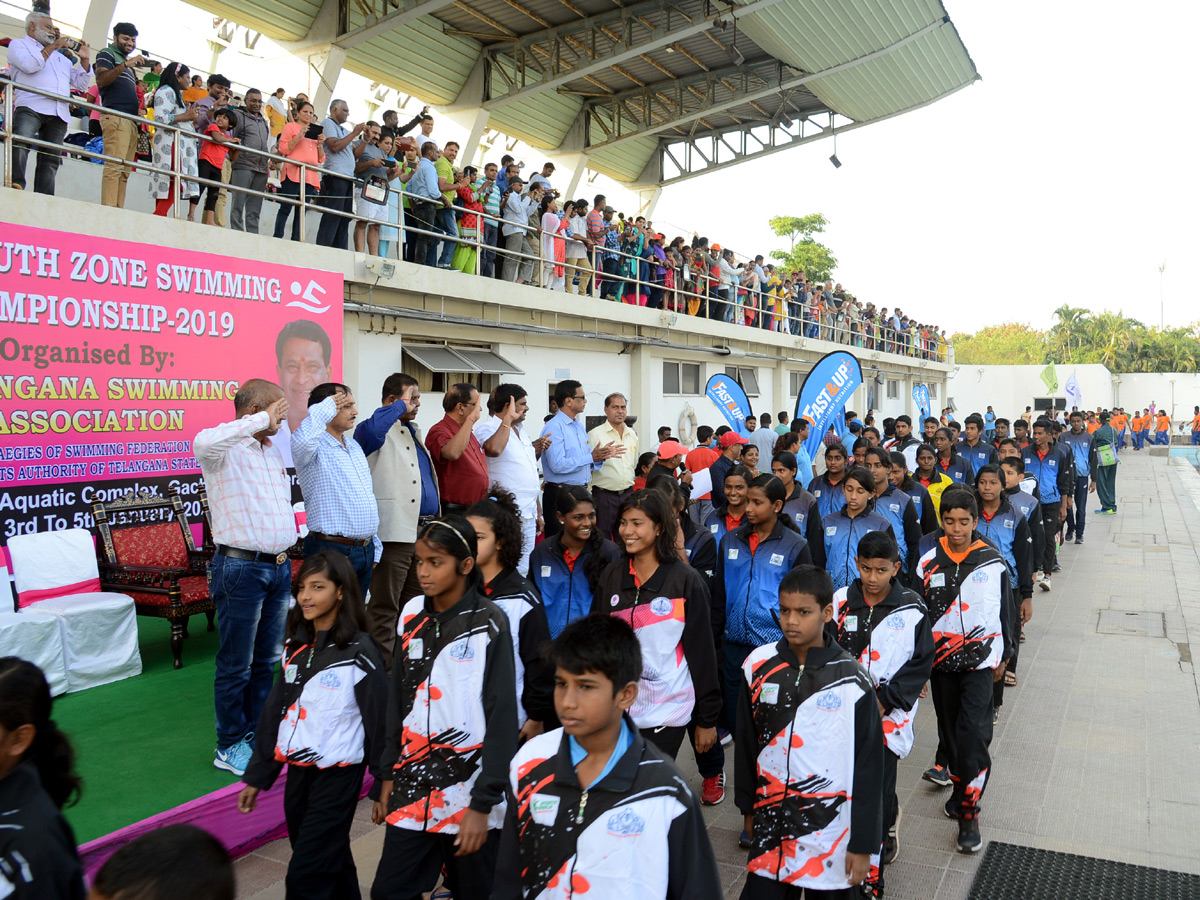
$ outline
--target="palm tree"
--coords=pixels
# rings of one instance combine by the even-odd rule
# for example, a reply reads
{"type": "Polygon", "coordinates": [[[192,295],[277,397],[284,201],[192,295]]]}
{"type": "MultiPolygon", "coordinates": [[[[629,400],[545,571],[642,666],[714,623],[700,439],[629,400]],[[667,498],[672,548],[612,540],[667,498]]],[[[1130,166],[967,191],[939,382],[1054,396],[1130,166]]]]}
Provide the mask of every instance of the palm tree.
{"type": "Polygon", "coordinates": [[[1053,312],[1057,320],[1047,336],[1047,345],[1048,361],[1064,363],[1074,361],[1072,353],[1082,345],[1090,312],[1083,308],[1077,308],[1064,304],[1053,312]]]}

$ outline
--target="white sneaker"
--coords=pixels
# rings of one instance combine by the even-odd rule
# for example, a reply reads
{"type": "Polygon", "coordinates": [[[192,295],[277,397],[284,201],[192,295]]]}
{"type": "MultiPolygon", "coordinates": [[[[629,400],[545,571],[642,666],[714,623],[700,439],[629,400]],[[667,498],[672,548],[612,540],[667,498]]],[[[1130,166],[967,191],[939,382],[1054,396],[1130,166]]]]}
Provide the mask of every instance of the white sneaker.
{"type": "Polygon", "coordinates": [[[1042,591],[1049,592],[1051,589],[1051,581],[1050,577],[1046,576],[1041,579],[1039,585],[1042,591]]]}

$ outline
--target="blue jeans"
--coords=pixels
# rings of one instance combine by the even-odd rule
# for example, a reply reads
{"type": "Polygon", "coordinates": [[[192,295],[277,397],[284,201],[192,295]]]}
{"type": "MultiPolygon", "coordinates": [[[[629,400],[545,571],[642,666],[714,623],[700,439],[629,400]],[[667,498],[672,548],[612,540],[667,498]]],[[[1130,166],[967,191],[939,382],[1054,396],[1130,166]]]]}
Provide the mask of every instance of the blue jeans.
{"type": "Polygon", "coordinates": [[[490,278],[495,276],[496,249],[499,245],[499,239],[498,226],[489,221],[484,224],[484,245],[482,253],[480,272],[481,276],[490,278]]]}
{"type": "MultiPolygon", "coordinates": [[[[439,243],[441,247],[440,256],[437,251],[438,241],[430,238],[430,247],[424,263],[428,266],[438,266],[444,268],[449,268],[457,245],[454,240],[443,240],[439,243]]],[[[451,238],[457,237],[457,222],[453,208],[438,207],[436,214],[433,230],[446,235],[451,238]]]]}
{"type": "Polygon", "coordinates": [[[310,533],[304,538],[303,549],[306,558],[320,552],[335,552],[347,556],[358,578],[361,596],[364,601],[370,584],[374,566],[375,552],[373,545],[361,546],[354,546],[321,539],[310,533]]]}
{"type": "Polygon", "coordinates": [[[254,730],[273,681],[275,665],[282,651],[285,619],[290,597],[290,561],[279,564],[235,559],[219,553],[213,556],[210,572],[210,592],[216,607],[219,637],[214,688],[218,750],[228,749],[254,730]]]}
{"type": "Polygon", "coordinates": [[[1077,476],[1073,498],[1073,508],[1067,511],[1066,528],[1068,532],[1073,532],[1077,538],[1082,538],[1084,534],[1088,496],[1089,476],[1077,476]]]}
{"type": "MultiPolygon", "coordinates": [[[[13,114],[13,130],[16,135],[37,139],[53,144],[62,144],[69,125],[56,115],[38,113],[26,107],[17,107],[13,114]]],[[[62,159],[61,151],[54,151],[43,148],[36,148],[37,161],[35,171],[34,192],[54,195],[56,173],[62,159]]],[[[27,144],[15,140],[12,151],[12,182],[23,189],[26,185],[26,165],[28,153],[33,149],[27,144]]]]}
{"type": "Polygon", "coordinates": [[[1154,445],[1169,445],[1169,436],[1167,431],[1159,431],[1155,433],[1154,445]]]}

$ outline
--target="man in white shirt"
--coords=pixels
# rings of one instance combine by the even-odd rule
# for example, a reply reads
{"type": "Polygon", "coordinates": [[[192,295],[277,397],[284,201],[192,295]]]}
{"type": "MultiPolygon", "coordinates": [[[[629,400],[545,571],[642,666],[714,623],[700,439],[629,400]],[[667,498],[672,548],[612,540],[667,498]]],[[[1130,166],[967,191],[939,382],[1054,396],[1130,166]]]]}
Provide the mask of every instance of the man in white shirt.
{"type": "MultiPolygon", "coordinates": [[[[80,41],[76,57],[68,54],[66,37],[57,36],[53,21],[49,14],[35,11],[26,16],[26,37],[12,40],[8,48],[8,66],[15,84],[36,88],[67,98],[73,89],[84,93],[89,87],[91,78],[90,46],[80,41]]],[[[38,139],[53,144],[61,144],[67,133],[70,117],[68,101],[20,90],[17,86],[13,96],[14,110],[12,127],[16,136],[38,139]]],[[[33,190],[39,193],[54,195],[56,173],[62,157],[60,152],[38,149],[33,190]]],[[[26,166],[29,146],[16,139],[12,149],[12,186],[22,190],[26,188],[26,166]]]]}
{"type": "Polygon", "coordinates": [[[427,113],[423,113],[421,117],[420,126],[420,133],[414,137],[418,148],[418,153],[423,153],[422,149],[426,143],[432,143],[440,152],[441,146],[432,134],[434,123],[433,117],[427,113]]]}
{"type": "Polygon", "coordinates": [[[500,384],[488,400],[490,416],[475,426],[474,435],[483,448],[487,463],[489,479],[513,494],[521,514],[522,542],[521,560],[517,567],[522,577],[528,574],[529,558],[538,534],[543,531],[544,522],[540,505],[540,477],[536,466],[540,448],[548,444],[547,438],[531,439],[524,425],[528,409],[527,392],[518,384],[500,384]]]}
{"type": "Polygon", "coordinates": [[[297,526],[291,504],[291,484],[281,456],[271,439],[287,416],[288,403],[280,386],[261,379],[249,379],[234,396],[236,420],[199,431],[192,445],[208,491],[216,552],[211,562],[210,591],[217,610],[219,637],[214,684],[217,742],[214,766],[241,777],[252,752],[250,739],[273,682],[275,666],[281,653],[291,584],[291,568],[286,552],[297,538],[297,526]]]}

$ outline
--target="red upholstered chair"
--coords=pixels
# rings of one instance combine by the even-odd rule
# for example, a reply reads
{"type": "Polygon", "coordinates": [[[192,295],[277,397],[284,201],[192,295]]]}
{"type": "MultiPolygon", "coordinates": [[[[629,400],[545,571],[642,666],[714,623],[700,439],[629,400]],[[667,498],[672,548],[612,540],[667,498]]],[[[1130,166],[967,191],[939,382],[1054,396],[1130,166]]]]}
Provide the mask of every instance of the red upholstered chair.
{"type": "Polygon", "coordinates": [[[137,496],[109,503],[92,504],[99,539],[98,546],[103,555],[99,565],[102,583],[106,590],[118,590],[133,598],[138,615],[167,618],[171,625],[171,644],[175,669],[181,668],[182,644],[188,633],[188,620],[191,615],[205,612],[210,632],[214,629],[215,606],[210,597],[207,576],[207,563],[212,553],[196,548],[184,502],[176,489],[164,497],[144,491],[137,496]]]}

